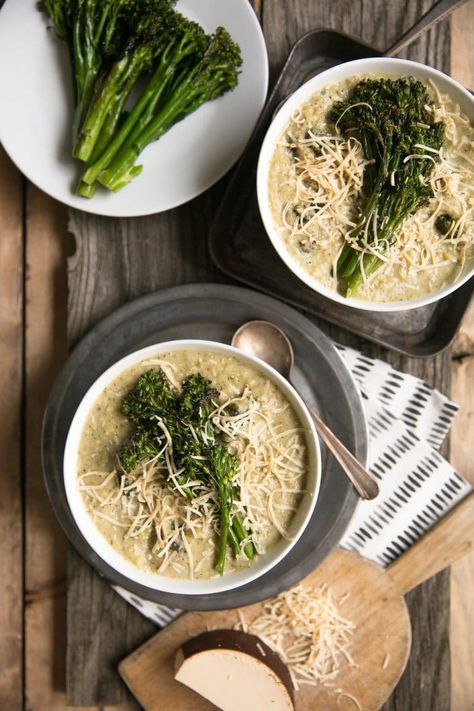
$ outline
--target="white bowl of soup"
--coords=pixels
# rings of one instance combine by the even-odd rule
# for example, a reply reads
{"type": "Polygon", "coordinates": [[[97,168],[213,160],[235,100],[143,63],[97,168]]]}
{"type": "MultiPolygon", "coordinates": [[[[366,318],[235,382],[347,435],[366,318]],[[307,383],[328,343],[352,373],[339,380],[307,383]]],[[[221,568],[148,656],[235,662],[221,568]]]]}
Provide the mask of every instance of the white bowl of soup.
{"type": "Polygon", "coordinates": [[[113,365],[94,382],[81,401],[70,427],[64,452],[64,479],[68,504],[82,535],[99,556],[115,570],[139,584],[165,592],[196,595],[221,592],[242,586],[269,571],[294,547],[314,512],[321,480],[321,460],[317,434],[306,406],[288,381],[263,362],[227,345],[201,340],[179,340],[150,346],[130,354],[113,365]]]}
{"type": "MultiPolygon", "coordinates": [[[[266,231],[277,253],[295,275],[317,293],[347,306],[374,311],[400,311],[423,306],[446,296],[466,282],[474,272],[474,98],[464,87],[443,73],[420,63],[395,58],[368,58],[349,62],[329,69],[308,81],[289,97],[275,115],[262,144],[257,171],[257,191],[259,208],[266,231]],[[406,156],[400,148],[386,154],[392,159],[402,154],[403,160],[378,183],[374,177],[380,164],[375,151],[365,143],[364,116],[384,116],[385,111],[374,109],[369,100],[358,101],[368,93],[357,85],[367,80],[392,82],[393,96],[397,95],[395,81],[422,83],[427,99],[414,122],[417,130],[406,156]],[[414,165],[422,169],[413,172],[419,184],[412,191],[419,207],[406,215],[401,205],[410,205],[407,196],[396,205],[393,195],[402,195],[408,172],[414,165]],[[432,142],[433,123],[444,123],[442,145],[432,142]],[[419,132],[425,143],[415,141],[419,132]],[[336,111],[338,102],[347,109],[336,111]]],[[[406,128],[397,135],[412,135],[406,128]]]]}

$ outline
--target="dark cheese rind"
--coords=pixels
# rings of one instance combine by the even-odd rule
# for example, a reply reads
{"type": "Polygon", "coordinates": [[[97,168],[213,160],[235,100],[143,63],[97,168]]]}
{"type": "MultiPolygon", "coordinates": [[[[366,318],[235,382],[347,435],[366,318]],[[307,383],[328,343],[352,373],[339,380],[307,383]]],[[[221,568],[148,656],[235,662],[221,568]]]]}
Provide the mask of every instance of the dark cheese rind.
{"type": "Polygon", "coordinates": [[[294,688],[288,669],[277,653],[273,650],[257,636],[237,630],[227,629],[221,629],[205,632],[183,643],[180,650],[184,659],[207,650],[216,649],[224,649],[238,651],[253,657],[271,669],[281,681],[285,687],[292,702],[294,705],[294,688]]]}

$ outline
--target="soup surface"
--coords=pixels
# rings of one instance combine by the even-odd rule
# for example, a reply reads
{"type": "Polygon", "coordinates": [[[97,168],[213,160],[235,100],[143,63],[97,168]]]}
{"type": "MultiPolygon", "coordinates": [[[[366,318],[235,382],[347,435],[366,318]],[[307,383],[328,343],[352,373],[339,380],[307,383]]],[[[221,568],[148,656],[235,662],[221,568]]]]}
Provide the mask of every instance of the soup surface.
{"type": "Polygon", "coordinates": [[[282,536],[286,537],[289,524],[304,491],[307,468],[306,434],[293,409],[279,389],[258,370],[233,357],[211,352],[181,350],[146,359],[125,371],[106,387],[91,409],[81,436],[78,454],[78,484],[88,512],[99,530],[116,550],[140,569],[178,578],[209,578],[217,575],[215,567],[220,527],[215,492],[211,487],[195,482],[191,500],[170,484],[169,473],[174,453],[170,447],[161,456],[142,460],[132,472],[125,471],[119,457],[134,431],[134,427],[121,411],[124,400],[144,373],[153,369],[162,370],[177,393],[181,390],[183,380],[192,373],[200,373],[219,391],[212,398],[210,420],[218,432],[219,440],[236,459],[233,505],[250,537],[242,542],[238,555],[228,547],[225,559],[225,573],[249,566],[282,536]],[[242,548],[250,541],[257,554],[252,560],[246,557],[242,548]]]}
{"type": "MultiPolygon", "coordinates": [[[[270,164],[269,177],[269,197],[274,223],[280,234],[286,250],[310,276],[329,289],[337,292],[338,286],[335,265],[349,231],[356,226],[359,214],[365,169],[368,164],[360,143],[354,138],[344,139],[327,116],[336,101],[346,100],[352,88],[363,79],[379,79],[379,75],[358,75],[328,86],[315,94],[294,113],[277,146],[270,164]]],[[[427,204],[406,219],[394,244],[382,253],[383,264],[371,274],[365,276],[353,297],[380,302],[404,301],[422,297],[456,281],[474,262],[474,128],[453,99],[443,94],[431,82],[426,85],[432,104],[430,110],[435,121],[442,121],[445,125],[444,144],[428,181],[434,194],[427,204]],[[448,212],[454,220],[454,227],[448,235],[442,235],[436,227],[436,217],[448,212]]],[[[432,160],[428,151],[423,160],[432,160]]]]}

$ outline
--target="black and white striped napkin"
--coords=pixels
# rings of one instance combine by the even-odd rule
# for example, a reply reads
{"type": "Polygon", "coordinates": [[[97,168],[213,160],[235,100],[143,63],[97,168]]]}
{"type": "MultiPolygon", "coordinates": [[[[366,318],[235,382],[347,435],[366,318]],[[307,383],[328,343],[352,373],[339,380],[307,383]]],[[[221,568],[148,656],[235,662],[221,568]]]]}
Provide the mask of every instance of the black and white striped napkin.
{"type": "MultiPolygon", "coordinates": [[[[339,352],[353,375],[361,392],[369,429],[369,469],[378,480],[380,493],[376,500],[360,502],[341,544],[345,548],[356,551],[383,566],[388,565],[412,544],[453,506],[468,494],[471,487],[438,452],[448,432],[458,407],[446,397],[412,375],[401,373],[382,361],[370,358],[350,348],[338,346],[339,352]]],[[[116,586],[115,590],[144,615],[161,626],[168,624],[180,611],[139,598],[123,588],[116,586]]]]}

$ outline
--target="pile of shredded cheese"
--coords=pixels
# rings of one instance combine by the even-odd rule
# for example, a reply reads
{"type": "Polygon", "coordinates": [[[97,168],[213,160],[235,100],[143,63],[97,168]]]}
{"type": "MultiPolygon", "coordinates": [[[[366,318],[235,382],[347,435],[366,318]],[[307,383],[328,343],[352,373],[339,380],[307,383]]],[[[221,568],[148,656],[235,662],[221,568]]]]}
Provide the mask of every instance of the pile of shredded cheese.
{"type": "MultiPolygon", "coordinates": [[[[89,510],[99,525],[101,520],[113,525],[123,538],[137,541],[137,547],[143,546],[143,536],[155,541],[148,556],[152,568],[159,572],[193,579],[206,569],[211,571],[215,555],[217,522],[215,492],[200,480],[186,484],[196,492],[192,500],[169,489],[166,479],[171,479],[179,492],[178,474],[173,460],[171,437],[162,421],[156,422],[167,437],[161,455],[140,464],[135,471],[127,474],[118,467],[111,472],[89,471],[78,475],[78,487],[85,496],[89,510]]],[[[288,524],[303,492],[307,464],[305,439],[302,428],[283,429],[275,424],[274,415],[289,407],[289,403],[281,404],[273,395],[268,382],[263,396],[257,399],[248,388],[221,403],[216,403],[210,419],[221,433],[226,445],[238,458],[236,480],[241,498],[234,500],[234,507],[240,512],[258,552],[262,553],[281,536],[287,537],[288,524]]],[[[242,555],[242,564],[249,561],[242,555]]]]}
{"type": "Polygon", "coordinates": [[[295,688],[299,689],[302,684],[333,686],[343,662],[356,667],[349,650],[354,629],[353,623],[342,616],[330,588],[323,586],[311,589],[301,584],[263,603],[263,612],[249,622],[239,610],[240,623],[236,627],[259,637],[280,655],[284,663],[288,666],[295,688]]]}
{"type": "MultiPolygon", "coordinates": [[[[474,259],[474,130],[456,102],[430,82],[429,89],[434,105],[426,109],[431,111],[435,121],[442,121],[446,124],[445,143],[438,155],[430,181],[434,195],[429,204],[407,219],[395,243],[390,246],[364,243],[354,246],[364,253],[375,253],[384,263],[369,276],[364,274],[359,296],[376,300],[406,300],[443,287],[459,278],[466,264],[474,259]],[[441,235],[435,228],[436,217],[446,211],[455,218],[454,227],[448,235],[441,235]]],[[[290,250],[313,276],[332,289],[338,288],[335,265],[345,240],[350,241],[349,232],[356,225],[364,170],[367,164],[360,144],[353,138],[346,140],[334,133],[334,128],[325,120],[316,128],[308,124],[316,109],[302,107],[293,117],[273,160],[281,159],[281,149],[286,150],[286,179],[278,182],[280,230],[290,250]]],[[[412,158],[433,160],[435,151],[428,147],[424,153],[412,158]]]]}
{"type": "MultiPolygon", "coordinates": [[[[360,143],[354,138],[347,141],[340,137],[316,135],[310,128],[305,138],[296,139],[289,133],[286,147],[293,152],[294,159],[290,169],[290,176],[287,182],[294,190],[293,199],[284,204],[281,219],[291,241],[297,244],[301,252],[309,255],[315,248],[325,251],[332,248],[336,236],[338,244],[341,248],[346,235],[355,226],[357,217],[356,204],[362,186],[364,169],[366,164],[360,143]]],[[[336,262],[340,250],[333,255],[336,262]]]]}

